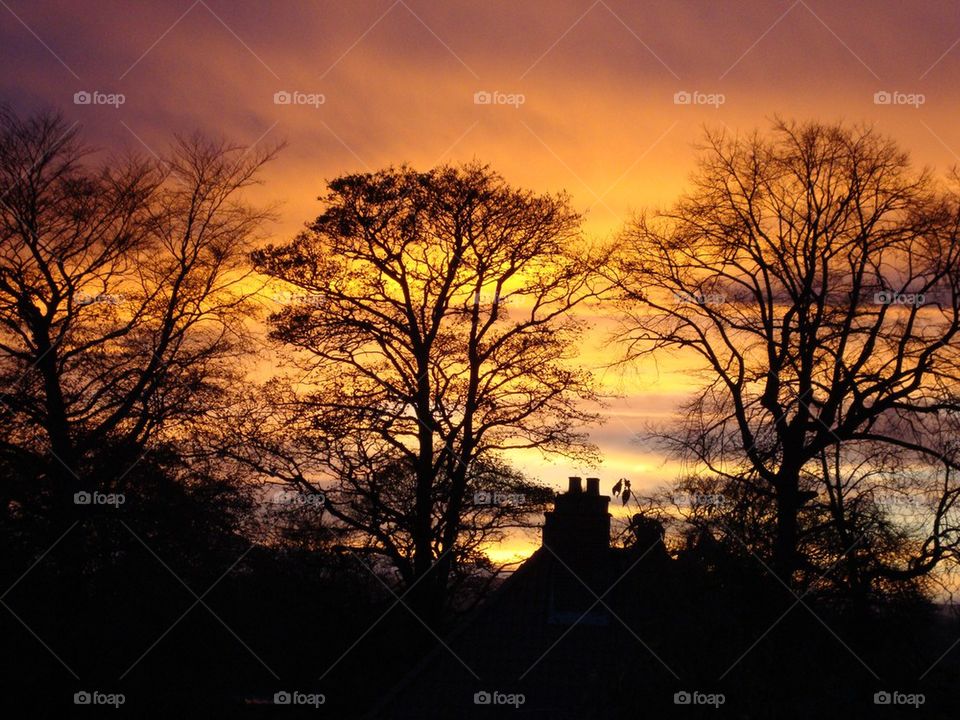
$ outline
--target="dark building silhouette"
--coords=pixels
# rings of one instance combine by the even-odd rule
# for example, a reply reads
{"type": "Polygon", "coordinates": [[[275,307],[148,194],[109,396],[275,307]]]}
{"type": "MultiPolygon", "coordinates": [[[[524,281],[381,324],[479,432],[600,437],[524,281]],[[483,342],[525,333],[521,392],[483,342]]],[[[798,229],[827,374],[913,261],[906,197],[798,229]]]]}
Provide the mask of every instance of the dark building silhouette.
{"type": "Polygon", "coordinates": [[[557,718],[612,718],[610,696],[630,691],[633,676],[643,671],[656,683],[673,681],[670,672],[655,658],[656,648],[644,649],[645,637],[657,622],[656,596],[647,592],[639,599],[638,588],[656,578],[665,583],[669,563],[660,533],[648,547],[610,548],[610,497],[600,494],[600,479],[571,477],[567,492],[557,495],[553,510],[546,513],[542,546],[515,571],[480,609],[473,613],[397,686],[388,699],[369,716],[380,718],[518,717],[557,718]]]}
{"type": "Polygon", "coordinates": [[[604,553],[609,548],[610,529],[609,496],[599,495],[599,478],[587,478],[586,492],[582,489],[581,477],[570,477],[567,493],[556,496],[555,509],[546,513],[543,529],[543,545],[550,548],[562,558],[575,559],[604,553]]]}
{"type": "MultiPolygon", "coordinates": [[[[651,516],[635,515],[629,524],[635,540],[624,547],[611,547],[609,497],[601,494],[598,479],[571,478],[567,492],[557,495],[553,509],[546,514],[542,546],[478,609],[443,639],[366,717],[381,719],[536,718],[555,720],[633,720],[647,718],[738,717],[746,718],[877,717],[874,679],[837,637],[867,649],[872,638],[885,657],[892,641],[916,654],[923,642],[912,624],[898,629],[897,620],[865,634],[821,603],[816,612],[789,612],[796,599],[780,582],[765,575],[756,557],[731,555],[705,526],[674,558],[665,550],[663,525],[651,516]],[[690,690],[709,698],[723,695],[723,706],[690,706],[690,690]]],[[[942,699],[956,700],[952,683],[934,693],[942,699]]],[[[931,713],[927,717],[956,717],[956,712],[931,713]]]]}

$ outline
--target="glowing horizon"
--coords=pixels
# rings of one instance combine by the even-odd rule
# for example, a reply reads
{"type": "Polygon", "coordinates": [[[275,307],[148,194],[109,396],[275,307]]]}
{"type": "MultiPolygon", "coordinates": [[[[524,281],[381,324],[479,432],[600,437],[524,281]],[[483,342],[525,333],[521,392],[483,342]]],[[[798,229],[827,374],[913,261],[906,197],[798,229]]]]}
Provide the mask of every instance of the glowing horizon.
{"type": "MultiPolygon", "coordinates": [[[[951,80],[960,63],[956,17],[947,6],[879,2],[869,13],[821,2],[649,3],[562,1],[546,4],[495,2],[456,9],[436,0],[252,7],[219,1],[138,6],[135,12],[122,1],[61,3],[11,3],[0,8],[4,97],[18,113],[55,105],[103,151],[160,155],[174,134],[200,131],[248,145],[287,141],[287,148],[267,169],[253,199],[263,204],[281,203],[269,240],[283,243],[317,215],[326,179],[406,163],[419,168],[478,159],[489,163],[512,184],[542,192],[570,192],[588,238],[612,239],[635,212],[671,204],[686,188],[704,126],[740,134],[767,127],[772,116],[873,123],[911,152],[917,165],[931,165],[941,174],[960,158],[960,130],[952,115],[960,90],[951,80]]],[[[674,359],[620,373],[603,369],[611,360],[608,323],[601,319],[584,344],[584,363],[600,370],[604,387],[621,395],[605,411],[606,425],[590,430],[605,459],[600,468],[584,468],[522,452],[510,458],[522,469],[557,488],[569,474],[599,474],[607,488],[619,477],[629,477],[641,491],[673,478],[675,463],[633,441],[646,422],[667,423],[690,387],[689,368],[674,359]]]]}

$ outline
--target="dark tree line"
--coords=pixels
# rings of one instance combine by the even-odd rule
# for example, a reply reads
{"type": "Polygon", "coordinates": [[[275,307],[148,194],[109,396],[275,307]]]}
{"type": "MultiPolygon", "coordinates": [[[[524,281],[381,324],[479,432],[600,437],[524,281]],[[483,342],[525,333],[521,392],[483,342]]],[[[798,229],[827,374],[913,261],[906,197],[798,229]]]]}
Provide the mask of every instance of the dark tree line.
{"type": "Polygon", "coordinates": [[[843,564],[851,587],[923,577],[956,551],[956,336],[960,320],[957,194],[928,171],[916,171],[898,145],[869,129],[779,123],[769,135],[708,135],[692,191],[671,210],[640,218],[625,231],[616,254],[586,244],[568,198],[516,190],[483,165],[418,172],[404,168],[335,179],[323,199],[324,212],[290,243],[256,248],[269,214],[246,203],[245,193],[276,149],[241,148],[196,137],[177,141],[165,158],[114,157],[96,166],[74,128],[50,113],[22,120],[5,110],[0,155],[3,182],[0,276],[2,458],[9,470],[4,505],[71,517],[76,491],[121,491],[128,468],[110,460],[119,451],[135,457],[164,446],[195,464],[220,456],[234,471],[325,496],[319,519],[342,547],[392,565],[405,585],[422,582],[423,605],[440,606],[454,568],[484,566],[482,547],[511,528],[535,525],[546,496],[506,464],[508,452],[520,449],[585,458],[596,456],[581,429],[598,418],[587,407],[599,398],[577,356],[584,303],[614,299],[628,358],[673,348],[702,359],[706,380],[683,414],[683,430],[662,433],[670,449],[690,462],[695,476],[738,498],[741,484],[770,506],[769,541],[761,549],[784,576],[818,576],[827,564],[843,564]],[[244,379],[254,350],[255,301],[273,296],[269,338],[292,372],[256,388],[244,379]]]}
{"type": "Polygon", "coordinates": [[[2,491],[6,513],[14,503],[67,519],[82,509],[73,502],[75,492],[119,492],[133,457],[165,443],[187,445],[211,408],[220,404],[240,377],[237,361],[249,345],[248,320],[256,287],[247,257],[266,214],[246,204],[241,195],[273,152],[240,148],[197,138],[179,139],[165,159],[117,157],[95,166],[76,129],[57,115],[45,114],[22,120],[7,111],[0,118],[0,248],[0,412],[3,418],[0,449],[9,472],[2,491]],[[111,456],[121,448],[126,465],[111,456]]]}
{"type": "Polygon", "coordinates": [[[627,250],[615,265],[629,355],[678,350],[698,359],[704,372],[702,388],[683,410],[680,430],[660,434],[669,449],[687,462],[692,474],[684,488],[720,496],[754,514],[753,528],[764,530],[756,547],[783,577],[815,582],[840,566],[848,591],[860,597],[885,585],[927,576],[942,560],[955,561],[959,541],[957,512],[958,334],[960,327],[960,212],[955,177],[945,183],[914,167],[896,143],[867,128],[778,122],[769,135],[708,135],[692,190],[668,211],[639,218],[626,232],[627,250]]]}
{"type": "Polygon", "coordinates": [[[572,310],[597,296],[598,253],[581,249],[579,220],[566,199],[513,189],[486,167],[475,165],[420,173],[406,168],[340,178],[330,183],[323,214],[290,244],[257,250],[253,257],[259,271],[295,290],[304,301],[289,304],[271,317],[271,338],[297,350],[294,361],[306,373],[279,406],[294,409],[295,420],[284,413],[279,429],[288,439],[268,448],[241,436],[238,445],[258,468],[280,467],[294,483],[308,483],[296,464],[309,463],[332,477],[326,509],[331,517],[370,539],[363,548],[389,558],[407,584],[418,586],[418,602],[433,616],[443,604],[452,570],[468,554],[476,562],[480,544],[516,524],[530,525],[544,509],[545,494],[504,465],[504,454],[521,449],[584,458],[593,452],[580,428],[596,418],[583,408],[595,395],[589,374],[575,364],[575,340],[584,327],[572,310]],[[286,431],[292,419],[297,431],[291,438],[286,431]]]}
{"type": "MultiPolygon", "coordinates": [[[[309,648],[286,659],[295,675],[316,652],[333,668],[342,649],[402,591],[432,627],[483,599],[507,569],[486,556],[492,544],[538,527],[554,493],[510,464],[520,451],[591,463],[600,459],[586,432],[604,401],[581,350],[594,312],[621,323],[610,351],[624,362],[671,354],[699,361],[700,387],[673,422],[652,433],[685,466],[682,478],[650,497],[626,483],[616,489],[637,506],[633,535],[654,537],[666,523],[671,556],[701,563],[696,587],[722,586],[731,609],[742,600],[729,584],[752,588],[743,560],[793,586],[850,602],[861,611],[894,597],[922,599],[958,558],[958,337],[960,326],[960,205],[955,182],[915,168],[898,145],[869,128],[787,122],[748,137],[708,134],[691,190],[667,211],[639,215],[609,247],[588,242],[569,197],[517,189],[484,164],[350,174],[329,181],[319,216],[288,242],[268,243],[270,212],[249,202],[250,190],[279,148],[240,147],[198,136],[178,139],[161,158],[97,155],[61,117],[47,113],[23,119],[4,109],[0,117],[0,523],[8,548],[2,576],[12,582],[62,538],[67,555],[40,569],[56,593],[34,592],[38,609],[75,600],[79,616],[110,606],[137,628],[130,603],[109,583],[122,578],[142,590],[160,615],[177,596],[152,588],[149,570],[170,563],[199,590],[226,577],[223,596],[253,617],[271,617],[275,631],[243,625],[261,653],[246,645],[245,685],[270,668],[297,627],[288,613],[331,612],[308,632],[309,648]],[[76,498],[91,494],[127,498],[121,513],[76,498]]],[[[368,658],[402,669],[424,648],[392,642],[407,630],[393,624],[368,658]]],[[[71,636],[78,655],[92,638],[65,615],[42,634],[71,636]]],[[[117,640],[124,656],[152,639],[147,631],[117,640]]],[[[363,671],[359,660],[340,667],[341,678],[363,671]]],[[[214,673],[221,689],[232,684],[226,667],[214,673]]]]}

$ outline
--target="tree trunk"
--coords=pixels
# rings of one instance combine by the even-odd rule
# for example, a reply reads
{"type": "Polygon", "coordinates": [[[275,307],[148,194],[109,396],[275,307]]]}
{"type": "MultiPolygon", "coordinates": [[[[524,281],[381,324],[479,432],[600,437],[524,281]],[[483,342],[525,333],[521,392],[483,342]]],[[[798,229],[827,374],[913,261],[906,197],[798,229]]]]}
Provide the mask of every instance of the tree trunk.
{"type": "Polygon", "coordinates": [[[418,361],[417,416],[419,425],[418,436],[418,455],[416,465],[416,483],[415,516],[413,533],[414,553],[414,586],[410,593],[412,609],[428,624],[433,624],[439,615],[442,602],[438,597],[442,591],[435,566],[433,532],[433,491],[435,483],[434,460],[434,438],[431,413],[431,393],[429,381],[427,352],[425,349],[418,361]]]}
{"type": "Polygon", "coordinates": [[[798,484],[798,479],[794,474],[779,478],[776,498],[777,510],[776,535],[774,545],[773,569],[777,576],[787,584],[792,586],[793,576],[797,566],[799,497],[798,484]]]}
{"type": "Polygon", "coordinates": [[[38,359],[34,362],[43,380],[45,408],[45,429],[50,445],[50,456],[47,460],[47,473],[54,490],[54,514],[60,522],[64,522],[85,517],[87,508],[76,504],[74,500],[74,493],[81,490],[94,491],[96,487],[86,487],[80,478],[80,471],[76,449],[70,430],[70,425],[57,367],[57,350],[50,342],[45,329],[34,333],[37,344],[38,359]]]}

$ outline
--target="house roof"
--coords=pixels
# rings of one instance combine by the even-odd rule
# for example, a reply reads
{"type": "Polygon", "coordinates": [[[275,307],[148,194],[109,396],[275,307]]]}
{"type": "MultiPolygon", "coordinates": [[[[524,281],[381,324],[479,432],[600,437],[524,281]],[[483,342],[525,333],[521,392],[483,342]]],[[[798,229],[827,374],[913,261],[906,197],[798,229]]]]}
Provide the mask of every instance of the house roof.
{"type": "Polygon", "coordinates": [[[608,498],[597,493],[597,483],[590,482],[586,493],[572,482],[569,492],[558,496],[554,511],[547,516],[543,545],[486,602],[438,645],[433,652],[396,687],[389,699],[370,716],[380,718],[500,717],[496,710],[482,703],[488,693],[492,705],[500,701],[508,704],[498,709],[512,717],[586,718],[604,716],[604,697],[618,687],[624,658],[636,652],[643,624],[657,622],[653,613],[644,616],[643,605],[634,602],[639,585],[647,585],[669,570],[669,561],[661,543],[659,547],[620,549],[609,548],[608,498]],[[521,694],[524,702],[515,707],[509,705],[511,695],[515,704],[521,694]],[[596,542],[601,529],[603,542],[596,542]]]}

